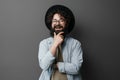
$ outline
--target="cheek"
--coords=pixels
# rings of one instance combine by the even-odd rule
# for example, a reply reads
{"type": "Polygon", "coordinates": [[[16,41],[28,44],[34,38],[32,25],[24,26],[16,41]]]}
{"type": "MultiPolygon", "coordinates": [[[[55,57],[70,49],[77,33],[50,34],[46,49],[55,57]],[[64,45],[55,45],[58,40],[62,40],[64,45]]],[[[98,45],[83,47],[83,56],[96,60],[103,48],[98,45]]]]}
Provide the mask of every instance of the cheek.
{"type": "Polygon", "coordinates": [[[62,26],[65,27],[66,25],[67,24],[63,23],[62,26]]]}
{"type": "Polygon", "coordinates": [[[54,24],[53,23],[51,24],[52,28],[54,28],[54,24]]]}

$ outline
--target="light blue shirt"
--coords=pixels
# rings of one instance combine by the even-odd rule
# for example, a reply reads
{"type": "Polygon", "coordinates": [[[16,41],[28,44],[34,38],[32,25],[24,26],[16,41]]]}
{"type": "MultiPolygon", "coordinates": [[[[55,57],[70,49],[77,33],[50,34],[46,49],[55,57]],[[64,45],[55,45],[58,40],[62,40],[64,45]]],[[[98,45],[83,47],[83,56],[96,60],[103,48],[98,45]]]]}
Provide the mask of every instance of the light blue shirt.
{"type": "MultiPolygon", "coordinates": [[[[82,56],[83,54],[81,46],[81,43],[77,40],[73,38],[67,36],[64,41],[64,45],[63,43],[62,48],[63,61],[65,62],[58,62],[58,68],[59,72],[64,73],[68,74],[67,75],[68,80],[81,80],[80,70],[83,60],[83,56],[82,56]]],[[[52,37],[48,37],[50,38],[44,39],[44,40],[40,42],[39,46],[39,50],[38,54],[39,64],[42,70],[42,72],[40,76],[39,80],[50,80],[51,75],[53,71],[52,67],[51,66],[55,59],[55,58],[50,51],[51,50],[49,50],[53,42],[53,38],[52,37]]]]}

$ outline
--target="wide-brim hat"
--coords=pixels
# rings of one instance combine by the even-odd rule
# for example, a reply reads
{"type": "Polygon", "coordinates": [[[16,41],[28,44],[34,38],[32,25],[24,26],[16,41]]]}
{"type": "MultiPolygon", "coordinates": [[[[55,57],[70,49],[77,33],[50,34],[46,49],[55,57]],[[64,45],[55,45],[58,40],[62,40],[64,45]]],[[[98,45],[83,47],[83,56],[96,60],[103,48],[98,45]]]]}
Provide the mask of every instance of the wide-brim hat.
{"type": "Polygon", "coordinates": [[[67,14],[68,16],[69,14],[71,18],[68,26],[68,33],[70,33],[71,32],[73,28],[75,23],[75,19],[73,14],[71,10],[68,8],[62,5],[54,5],[50,7],[47,11],[45,15],[45,23],[48,29],[51,30],[51,24],[52,20],[50,21],[48,21],[48,16],[52,14],[50,13],[54,14],[58,11],[57,10],[65,11],[67,14]]]}

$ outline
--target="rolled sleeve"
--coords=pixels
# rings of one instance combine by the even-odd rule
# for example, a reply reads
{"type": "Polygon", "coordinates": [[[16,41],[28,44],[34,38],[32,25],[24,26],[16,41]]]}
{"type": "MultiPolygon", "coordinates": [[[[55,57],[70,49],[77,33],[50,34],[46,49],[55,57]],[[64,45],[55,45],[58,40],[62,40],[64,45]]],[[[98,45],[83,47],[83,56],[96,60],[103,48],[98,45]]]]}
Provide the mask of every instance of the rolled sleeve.
{"type": "Polygon", "coordinates": [[[39,64],[42,69],[48,69],[52,63],[53,63],[55,58],[50,51],[48,46],[46,40],[45,40],[41,42],[39,46],[39,53],[38,54],[39,64]]]}
{"type": "Polygon", "coordinates": [[[51,53],[52,52],[48,51],[45,57],[40,60],[40,67],[43,69],[48,69],[49,67],[53,62],[55,58],[51,53]]]}

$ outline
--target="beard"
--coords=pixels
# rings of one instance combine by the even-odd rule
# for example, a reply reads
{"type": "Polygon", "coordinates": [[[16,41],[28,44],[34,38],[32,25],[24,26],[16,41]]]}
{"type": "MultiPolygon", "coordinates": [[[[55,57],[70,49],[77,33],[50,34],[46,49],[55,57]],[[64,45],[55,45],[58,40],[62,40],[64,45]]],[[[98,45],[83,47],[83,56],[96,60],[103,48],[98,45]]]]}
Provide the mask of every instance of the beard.
{"type": "Polygon", "coordinates": [[[67,27],[63,28],[63,26],[59,25],[55,25],[53,29],[51,26],[50,34],[53,38],[54,36],[54,31],[57,35],[59,32],[64,32],[62,35],[65,37],[68,33],[68,28],[67,27]],[[55,28],[62,28],[62,30],[55,30],[55,28]]]}

